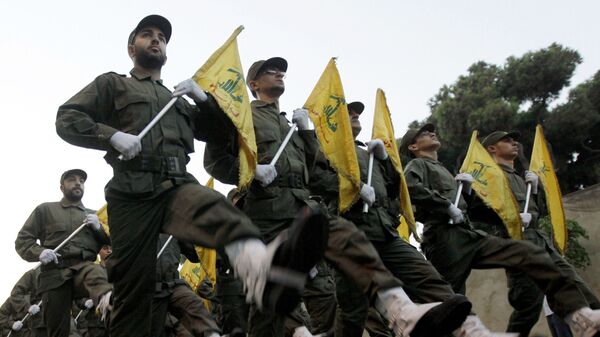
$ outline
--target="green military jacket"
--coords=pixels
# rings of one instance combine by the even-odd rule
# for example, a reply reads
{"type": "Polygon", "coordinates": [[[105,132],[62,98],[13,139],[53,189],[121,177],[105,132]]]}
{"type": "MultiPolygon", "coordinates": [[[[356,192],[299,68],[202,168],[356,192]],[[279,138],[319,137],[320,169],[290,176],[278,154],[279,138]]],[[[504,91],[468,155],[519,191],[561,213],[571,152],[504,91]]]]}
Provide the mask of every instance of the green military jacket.
{"type": "MultiPolygon", "coordinates": [[[[0,308],[0,327],[3,331],[3,336],[7,334],[12,328],[12,324],[17,320],[21,320],[28,312],[29,306],[40,303],[41,297],[38,293],[38,277],[40,273],[40,268],[27,271],[17,282],[14,286],[8,299],[4,302],[0,308]]],[[[33,328],[44,328],[41,309],[40,312],[23,322],[24,326],[19,332],[19,334],[13,333],[14,336],[32,336],[35,334],[29,331],[33,328]]]]}
{"type": "Polygon", "coordinates": [[[100,76],[61,106],[58,111],[56,121],[56,129],[59,136],[71,144],[88,148],[106,151],[105,159],[113,168],[113,177],[106,186],[107,196],[120,197],[152,198],[175,184],[197,181],[185,169],[190,153],[194,152],[194,138],[205,141],[222,129],[219,123],[228,123],[226,116],[216,108],[216,104],[212,98],[200,107],[194,107],[183,98],[179,98],[173,106],[142,140],[142,152],[135,158],[128,161],[117,160],[119,153],[110,144],[110,138],[118,131],[138,135],[144,128],[172,98],[172,92],[159,81],[153,81],[149,75],[133,69],[130,77],[113,73],[106,73],[100,76]]]}
{"type": "MultiPolygon", "coordinates": [[[[427,226],[441,224],[447,224],[449,220],[447,213],[447,209],[455,201],[458,185],[452,174],[439,162],[439,161],[426,157],[413,159],[405,166],[405,176],[412,204],[416,207],[415,218],[427,226]]],[[[466,210],[467,204],[461,194],[458,207],[462,210],[466,210]]]]}
{"type": "MultiPolygon", "coordinates": [[[[477,227],[495,235],[508,238],[509,234],[503,222],[494,210],[488,207],[480,198],[476,197],[469,204],[469,218],[474,222],[477,227]]],[[[519,212],[523,212],[526,200],[526,195],[527,185],[522,177],[512,167],[502,164],[498,164],[504,172],[514,196],[519,206],[519,212]]],[[[538,222],[540,214],[545,215],[546,211],[543,199],[543,193],[539,193],[535,195],[531,194],[528,211],[532,215],[532,219],[529,225],[530,229],[538,229],[538,222]]],[[[540,184],[539,190],[543,190],[540,184]]]]}
{"type": "MultiPolygon", "coordinates": [[[[253,181],[246,194],[242,209],[252,220],[278,220],[294,218],[309,196],[308,185],[308,163],[312,163],[318,149],[318,143],[313,130],[304,130],[295,132],[275,165],[277,176],[274,182],[267,186],[262,186],[257,180],[253,181]]],[[[290,127],[284,113],[280,112],[278,102],[269,104],[260,100],[256,100],[251,103],[259,164],[269,164],[288,132],[290,127]]],[[[205,151],[204,163],[206,171],[217,179],[224,183],[237,185],[239,181],[239,161],[235,129],[221,130],[230,136],[226,142],[208,142],[205,151]]],[[[263,228],[263,232],[268,231],[263,228]]]]}
{"type": "MultiPolygon", "coordinates": [[[[73,204],[64,198],[59,202],[50,202],[44,203],[35,208],[19,232],[15,244],[16,252],[25,260],[31,262],[39,262],[39,256],[44,249],[54,249],[61,243],[82,224],[86,216],[96,212],[84,207],[80,201],[73,204]]],[[[42,271],[39,278],[39,291],[42,292],[60,285],[71,276],[68,272],[60,271],[66,268],[75,266],[85,261],[95,261],[98,253],[104,244],[110,244],[110,240],[103,230],[96,231],[87,225],[83,230],[76,235],[62,248],[57,252],[61,255],[58,264],[50,263],[41,267],[42,271]]]]}

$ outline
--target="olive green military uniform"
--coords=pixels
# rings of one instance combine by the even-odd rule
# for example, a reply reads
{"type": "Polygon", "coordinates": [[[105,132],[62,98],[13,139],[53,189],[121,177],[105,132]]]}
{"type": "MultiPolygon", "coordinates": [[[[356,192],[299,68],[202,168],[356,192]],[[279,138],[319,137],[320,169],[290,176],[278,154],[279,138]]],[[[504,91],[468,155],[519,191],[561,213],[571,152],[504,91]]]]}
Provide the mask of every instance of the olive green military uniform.
{"type": "MultiPolygon", "coordinates": [[[[464,293],[466,279],[472,269],[510,268],[524,272],[533,280],[540,289],[544,289],[550,305],[555,312],[562,317],[578,309],[589,305],[578,289],[574,279],[564,274],[556,267],[548,254],[542,249],[528,242],[504,239],[488,235],[484,232],[473,230],[468,223],[455,224],[451,225],[446,210],[457,194],[457,184],[452,175],[440,162],[430,158],[416,158],[409,162],[405,169],[405,175],[412,202],[416,209],[415,217],[425,225],[423,236],[422,248],[429,260],[453,287],[455,291],[464,293]]],[[[467,207],[462,195],[458,207],[464,211],[467,207]]]]}
{"type": "Polygon", "coordinates": [[[218,254],[216,264],[217,277],[216,282],[217,314],[217,321],[224,334],[230,333],[235,329],[239,329],[242,333],[247,333],[248,329],[249,306],[246,302],[242,282],[234,276],[233,269],[229,264],[227,260],[218,254]]]}
{"type": "Polygon", "coordinates": [[[114,303],[110,330],[111,336],[118,337],[131,335],[148,336],[151,328],[152,301],[155,289],[156,241],[160,230],[204,247],[221,247],[238,239],[259,237],[260,233],[246,216],[217,192],[202,186],[185,170],[190,155],[194,150],[193,139],[206,140],[218,134],[220,124],[228,120],[221,112],[214,114],[216,103],[210,98],[202,108],[192,106],[181,97],[154,128],[141,140],[142,150],[136,158],[128,161],[117,160],[118,153],[110,144],[110,137],[119,130],[131,134],[138,134],[171,98],[172,94],[161,82],[152,80],[150,76],[132,69],[131,77],[110,73],[103,74],[60,107],[57,116],[56,125],[58,136],[75,145],[106,151],[105,159],[113,168],[113,177],[105,187],[113,252],[107,263],[109,278],[114,284],[114,303]]]}
{"type": "MultiPolygon", "coordinates": [[[[347,212],[341,216],[351,221],[364,232],[375,248],[384,264],[395,276],[403,282],[403,288],[412,300],[419,303],[442,302],[455,294],[449,284],[445,282],[433,266],[411,245],[399,237],[397,230],[399,223],[399,214],[393,212],[398,209],[390,206],[392,200],[397,200],[399,192],[399,176],[393,167],[391,161],[374,159],[371,183],[376,195],[375,203],[370,207],[367,213],[363,213],[363,203],[359,201],[347,212]]],[[[361,293],[356,291],[355,287],[349,279],[340,275],[336,280],[338,292],[337,296],[340,309],[336,327],[336,335],[345,336],[361,336],[368,316],[368,302],[361,293]]],[[[320,178],[311,185],[313,192],[321,195],[326,198],[331,208],[337,207],[338,191],[337,174],[320,162],[315,168],[315,175],[320,178]],[[329,194],[326,190],[320,192],[321,186],[331,186],[329,194]]],[[[361,181],[366,184],[368,172],[369,153],[363,148],[364,144],[356,141],[356,151],[361,174],[361,181]]],[[[373,330],[385,331],[385,327],[373,328],[373,330]]]]}
{"type": "MultiPolygon", "coordinates": [[[[152,307],[152,336],[160,336],[165,333],[164,323],[167,318],[167,313],[172,314],[185,328],[188,332],[195,336],[202,336],[210,332],[219,332],[219,328],[206,309],[201,298],[192,291],[184,280],[180,278],[178,270],[181,253],[193,262],[199,261],[193,246],[172,239],[166,247],[157,262],[155,295],[152,307]]],[[[157,250],[165,245],[168,239],[168,235],[160,233],[157,250]]]]}
{"type": "MultiPolygon", "coordinates": [[[[2,336],[6,336],[11,329],[14,322],[18,320],[22,320],[28,313],[29,306],[40,303],[41,297],[38,293],[37,278],[40,273],[39,268],[27,271],[17,282],[12,290],[9,298],[4,302],[0,308],[0,325],[2,336]]],[[[40,312],[33,316],[29,315],[27,319],[23,322],[23,328],[19,331],[12,331],[11,336],[19,336],[46,337],[46,331],[42,316],[42,312],[40,312]]]]}
{"type": "MultiPolygon", "coordinates": [[[[523,337],[529,336],[531,330],[538,320],[543,306],[544,294],[525,273],[510,269],[506,271],[509,290],[508,298],[509,302],[514,309],[508,324],[507,331],[519,333],[523,337]]],[[[600,309],[600,303],[590,288],[579,276],[571,265],[562,257],[544,231],[537,226],[540,215],[546,213],[543,197],[543,193],[531,196],[528,211],[533,216],[530,224],[523,232],[523,238],[539,247],[543,248],[551,257],[554,262],[562,271],[574,279],[581,292],[593,309],[600,309]]],[[[489,234],[505,238],[510,238],[506,227],[494,210],[486,206],[481,199],[477,198],[470,203],[468,212],[473,226],[477,229],[483,230],[489,234]]],[[[503,164],[499,164],[507,178],[512,191],[522,211],[524,210],[527,186],[523,178],[511,167],[503,164]]]]}
{"type": "MultiPolygon", "coordinates": [[[[41,266],[41,272],[38,279],[38,292],[42,294],[44,321],[48,330],[48,336],[68,336],[71,322],[71,308],[73,299],[81,297],[92,298],[97,304],[100,296],[113,289],[108,282],[105,270],[94,262],[102,246],[110,242],[103,230],[95,230],[87,225],[81,232],[76,235],[62,248],[58,251],[60,255],[58,265],[52,262],[41,266]]],[[[64,198],[59,202],[50,202],[39,205],[32,213],[19,232],[15,244],[18,254],[28,262],[38,262],[40,253],[45,249],[54,249],[82,224],[87,215],[95,212],[84,207],[81,202],[73,203],[64,198]]]]}
{"type": "Polygon", "coordinates": [[[77,330],[82,337],[108,337],[108,330],[106,324],[101,321],[101,317],[97,315],[94,308],[89,309],[85,307],[86,298],[82,298],[74,301],[72,315],[75,321],[75,325],[77,330]]]}
{"type": "MultiPolygon", "coordinates": [[[[282,230],[290,226],[298,212],[309,200],[309,191],[307,187],[309,175],[309,165],[318,151],[318,144],[314,131],[304,130],[295,132],[275,166],[278,175],[274,182],[264,188],[257,180],[252,183],[246,195],[243,209],[259,228],[267,240],[272,239],[282,230]]],[[[332,217],[330,221],[329,239],[325,257],[332,266],[339,269],[355,281],[363,293],[373,300],[377,291],[402,285],[384,266],[376,252],[363,233],[357,230],[353,224],[338,217],[332,217]]],[[[275,154],[289,129],[288,121],[281,113],[277,103],[269,104],[259,100],[251,102],[258,154],[258,164],[268,164],[275,154]]],[[[222,141],[208,142],[205,151],[204,165],[207,171],[215,178],[225,183],[238,185],[239,163],[235,129],[220,131],[232,135],[228,140],[222,141]]]]}

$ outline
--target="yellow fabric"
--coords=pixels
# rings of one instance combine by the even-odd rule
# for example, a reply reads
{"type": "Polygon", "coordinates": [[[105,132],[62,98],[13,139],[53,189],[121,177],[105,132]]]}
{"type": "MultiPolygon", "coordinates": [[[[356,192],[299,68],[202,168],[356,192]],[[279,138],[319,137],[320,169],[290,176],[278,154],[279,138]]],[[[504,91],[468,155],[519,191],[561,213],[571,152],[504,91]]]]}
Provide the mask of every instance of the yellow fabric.
{"type": "MultiPolygon", "coordinates": [[[[404,239],[406,242],[410,242],[410,235],[411,231],[407,222],[404,216],[400,216],[400,224],[397,229],[399,234],[403,240],[404,239]]],[[[418,239],[418,235],[416,229],[416,228],[412,231],[416,239],[417,237],[418,239]]]]}
{"type": "Polygon", "coordinates": [[[460,169],[460,172],[471,174],[475,180],[472,186],[473,189],[482,200],[499,215],[507,228],[510,236],[514,239],[522,239],[522,225],[519,213],[519,207],[506,177],[501,169],[477,139],[477,131],[473,131],[467,155],[460,169]]]}
{"type": "Polygon", "coordinates": [[[394,130],[388,105],[387,104],[385,94],[382,89],[377,89],[372,135],[372,139],[378,139],[382,140],[389,157],[395,169],[400,176],[400,212],[407,228],[401,231],[402,226],[399,226],[398,231],[405,240],[409,240],[408,228],[418,240],[418,236],[416,228],[416,223],[404,174],[394,134],[394,130]]]}
{"type": "Polygon", "coordinates": [[[562,202],[562,196],[559,184],[555,172],[551,157],[541,126],[537,124],[530,165],[529,169],[538,175],[543,186],[546,196],[546,202],[550,216],[555,240],[561,252],[565,252],[568,237],[564,210],[562,202]]]}
{"type": "Polygon", "coordinates": [[[240,169],[239,176],[239,187],[244,190],[253,179],[257,161],[257,148],[253,124],[252,114],[240,59],[236,38],[243,29],[241,25],[234,32],[224,45],[214,52],[206,62],[195,74],[193,78],[201,87],[213,96],[221,108],[234,124],[238,132],[239,156],[240,169]]]}
{"type": "Polygon", "coordinates": [[[312,92],[303,107],[309,110],[309,115],[314,125],[317,136],[324,154],[338,174],[339,186],[339,211],[342,213],[346,211],[357,201],[360,188],[360,172],[346,103],[341,80],[333,57],[328,64],[312,92]]]}
{"type": "Polygon", "coordinates": [[[103,229],[108,236],[110,236],[110,232],[108,224],[107,204],[105,204],[96,213],[99,219],[101,225],[103,229]]]}

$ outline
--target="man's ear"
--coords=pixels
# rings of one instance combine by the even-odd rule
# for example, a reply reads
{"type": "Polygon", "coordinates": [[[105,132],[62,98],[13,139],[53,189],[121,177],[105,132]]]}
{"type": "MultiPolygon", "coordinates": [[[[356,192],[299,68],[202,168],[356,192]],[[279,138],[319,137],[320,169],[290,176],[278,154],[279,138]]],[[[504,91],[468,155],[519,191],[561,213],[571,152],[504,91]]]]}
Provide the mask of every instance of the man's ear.
{"type": "Polygon", "coordinates": [[[418,145],[416,144],[410,144],[409,146],[408,144],[408,149],[412,152],[418,151],[419,149],[418,145]]]}
{"type": "Polygon", "coordinates": [[[129,44],[127,48],[129,56],[129,57],[133,59],[135,56],[135,46],[133,44],[129,44]]]}
{"type": "Polygon", "coordinates": [[[491,154],[495,154],[497,151],[497,149],[495,145],[490,145],[486,147],[486,150],[491,154]]]}
{"type": "Polygon", "coordinates": [[[249,83],[251,91],[255,91],[256,92],[258,88],[258,85],[256,81],[254,80],[250,81],[249,83]]]}
{"type": "Polygon", "coordinates": [[[61,184],[60,187],[61,192],[65,193],[64,192],[64,188],[65,189],[63,184],[61,184]]]}

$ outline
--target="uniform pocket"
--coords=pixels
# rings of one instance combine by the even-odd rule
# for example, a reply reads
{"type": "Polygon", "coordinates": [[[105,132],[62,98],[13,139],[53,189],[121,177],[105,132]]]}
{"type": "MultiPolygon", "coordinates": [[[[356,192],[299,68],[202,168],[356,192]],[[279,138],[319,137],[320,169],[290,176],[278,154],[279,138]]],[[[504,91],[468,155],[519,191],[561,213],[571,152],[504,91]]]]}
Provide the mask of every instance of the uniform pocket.
{"type": "Polygon", "coordinates": [[[42,246],[51,247],[55,247],[57,246],[68,237],[67,224],[63,223],[50,223],[45,226],[46,236],[42,246]]]}
{"type": "Polygon", "coordinates": [[[127,92],[115,98],[115,108],[118,115],[118,119],[121,131],[126,132],[133,130],[137,130],[136,134],[148,123],[151,115],[152,107],[153,103],[155,103],[151,97],[137,93],[131,93],[127,92]]]}

